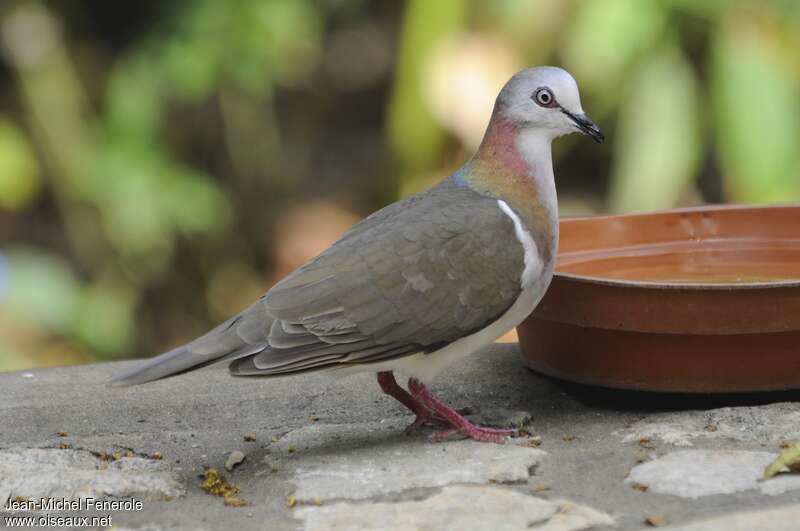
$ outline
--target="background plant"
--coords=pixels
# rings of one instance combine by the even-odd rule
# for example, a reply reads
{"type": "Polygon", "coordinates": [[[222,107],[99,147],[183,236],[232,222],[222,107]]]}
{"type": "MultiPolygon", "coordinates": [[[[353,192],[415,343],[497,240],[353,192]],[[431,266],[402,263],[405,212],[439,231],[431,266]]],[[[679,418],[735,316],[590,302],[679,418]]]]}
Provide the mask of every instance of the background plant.
{"type": "Polygon", "coordinates": [[[600,147],[574,137],[556,145],[562,214],[646,210],[705,202],[787,202],[800,198],[800,3],[787,1],[661,0],[410,0],[406,2],[353,0],[185,0],[173,2],[38,1],[10,0],[0,8],[0,370],[152,354],[190,338],[249,303],[278,278],[320,250],[360,216],[445,176],[469,155],[479,141],[496,91],[514,71],[535,64],[562,64],[579,79],[586,108],[611,140],[600,147]]]}

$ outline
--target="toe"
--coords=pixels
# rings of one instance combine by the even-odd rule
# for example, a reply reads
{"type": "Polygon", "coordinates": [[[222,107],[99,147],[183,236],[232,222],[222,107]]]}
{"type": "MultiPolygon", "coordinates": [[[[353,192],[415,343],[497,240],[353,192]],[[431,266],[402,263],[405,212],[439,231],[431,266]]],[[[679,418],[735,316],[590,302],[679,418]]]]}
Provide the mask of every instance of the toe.
{"type": "Polygon", "coordinates": [[[452,428],[450,429],[442,430],[435,433],[430,436],[430,441],[435,443],[442,442],[447,439],[456,434],[460,433],[460,430],[456,428],[452,428]]]}

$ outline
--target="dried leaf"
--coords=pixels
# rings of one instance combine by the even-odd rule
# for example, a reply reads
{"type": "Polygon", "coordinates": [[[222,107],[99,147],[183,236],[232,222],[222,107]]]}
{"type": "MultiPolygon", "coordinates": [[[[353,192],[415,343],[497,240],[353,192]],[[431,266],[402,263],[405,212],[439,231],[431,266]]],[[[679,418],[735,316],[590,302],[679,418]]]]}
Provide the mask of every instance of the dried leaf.
{"type": "Polygon", "coordinates": [[[205,469],[201,477],[203,480],[201,484],[201,488],[208,493],[212,495],[222,497],[226,506],[239,507],[249,504],[246,500],[238,497],[240,490],[238,486],[229,483],[223,474],[214,468],[208,468],[205,469]]]}
{"type": "Polygon", "coordinates": [[[667,524],[667,518],[662,515],[656,515],[645,518],[644,522],[647,526],[654,527],[659,527],[663,526],[667,524]]]}
{"type": "Polygon", "coordinates": [[[781,452],[773,462],[765,469],[763,479],[768,479],[785,470],[792,472],[800,473],[800,441],[796,441],[781,452]]]}

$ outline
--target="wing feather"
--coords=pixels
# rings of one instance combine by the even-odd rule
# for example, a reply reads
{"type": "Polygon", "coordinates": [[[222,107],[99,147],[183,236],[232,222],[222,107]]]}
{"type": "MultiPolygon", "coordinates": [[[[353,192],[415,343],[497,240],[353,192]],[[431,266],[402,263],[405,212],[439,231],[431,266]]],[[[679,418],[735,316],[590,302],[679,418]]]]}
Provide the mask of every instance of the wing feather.
{"type": "Polygon", "coordinates": [[[230,366],[231,374],[249,376],[272,376],[351,364],[371,363],[420,352],[430,352],[490,324],[504,314],[521,292],[520,277],[524,267],[523,248],[516,238],[512,220],[500,209],[497,201],[448,180],[425,192],[391,205],[362,220],[329,249],[278,283],[252,306],[196,340],[153,359],[114,380],[118,384],[134,384],[161,378],[224,360],[233,360],[230,366]]]}
{"type": "Polygon", "coordinates": [[[265,309],[275,320],[268,334],[269,348],[253,355],[251,360],[244,358],[235,361],[231,369],[235,374],[266,375],[355,363],[369,363],[431,349],[453,341],[496,320],[513,304],[520,292],[519,276],[524,266],[522,249],[514,234],[513,223],[499,208],[496,201],[466,188],[447,183],[427,193],[393,205],[364,220],[327,251],[276,285],[264,298],[265,309]],[[497,275],[495,269],[509,270],[515,273],[497,275]]]}

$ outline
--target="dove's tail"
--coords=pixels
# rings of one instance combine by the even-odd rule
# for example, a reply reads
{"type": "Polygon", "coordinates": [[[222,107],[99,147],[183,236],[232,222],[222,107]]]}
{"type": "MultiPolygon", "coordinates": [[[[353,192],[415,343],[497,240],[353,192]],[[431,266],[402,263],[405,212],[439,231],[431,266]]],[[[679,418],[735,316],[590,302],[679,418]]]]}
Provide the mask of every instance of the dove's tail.
{"type": "Polygon", "coordinates": [[[215,363],[261,352],[268,346],[267,336],[272,320],[267,314],[260,301],[239,314],[229,319],[206,334],[187,344],[145,361],[132,369],[117,375],[111,380],[110,385],[116,387],[140,384],[188,372],[215,363]]]}

